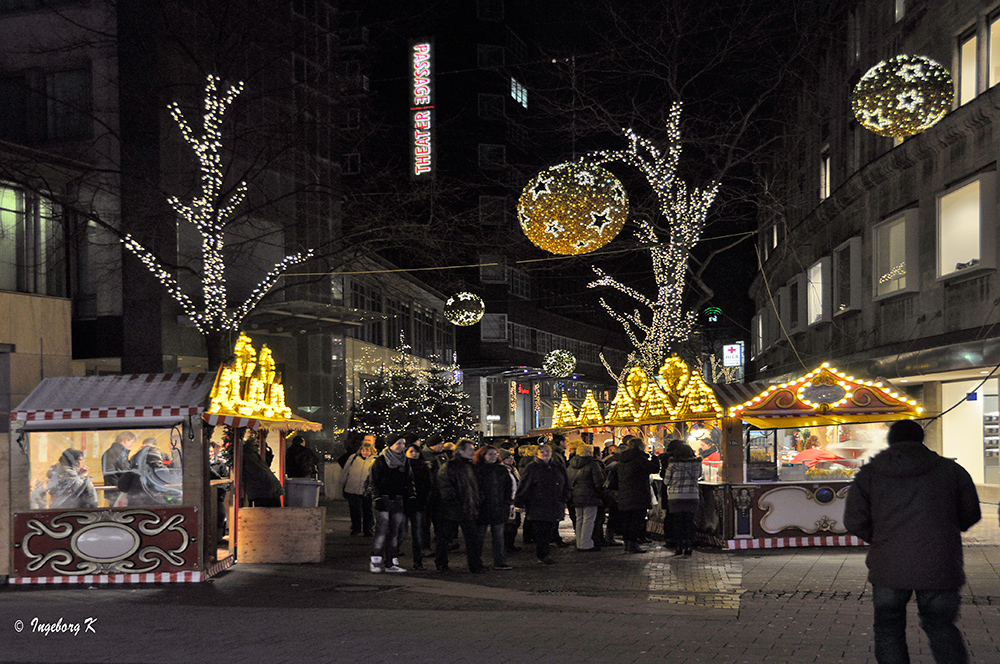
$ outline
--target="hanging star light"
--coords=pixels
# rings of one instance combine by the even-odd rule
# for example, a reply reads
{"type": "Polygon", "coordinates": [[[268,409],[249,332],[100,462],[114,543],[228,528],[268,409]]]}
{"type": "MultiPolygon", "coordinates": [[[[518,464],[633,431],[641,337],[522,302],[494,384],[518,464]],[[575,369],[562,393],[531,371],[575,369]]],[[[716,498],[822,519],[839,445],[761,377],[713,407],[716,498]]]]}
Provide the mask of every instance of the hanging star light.
{"type": "Polygon", "coordinates": [[[952,78],[948,70],[938,63],[924,56],[900,55],[872,67],[858,82],[851,97],[852,109],[857,120],[869,130],[879,135],[889,137],[906,137],[920,133],[936,124],[951,108],[954,96],[954,88],[952,78]]]}
{"type": "Polygon", "coordinates": [[[161,282],[202,334],[208,334],[237,329],[244,318],[274,285],[287,268],[312,256],[312,250],[288,256],[274,266],[242,305],[232,313],[227,311],[228,300],[223,252],[225,226],[244,200],[247,189],[246,182],[241,182],[227,201],[222,202],[223,170],[221,156],[221,122],[226,111],[242,90],[242,82],[230,86],[221,94],[218,89],[219,78],[209,74],[205,91],[205,112],[200,136],[194,132],[176,103],[169,105],[170,114],[180,128],[184,140],[191,146],[198,158],[201,174],[201,194],[188,205],[173,196],[167,200],[180,217],[195,225],[201,237],[204,272],[201,276],[204,306],[200,311],[193,300],[183,292],[172,270],[168,270],[150,251],[128,234],[122,240],[126,247],[136,255],[161,282]]]}
{"type": "MultiPolygon", "coordinates": [[[[650,253],[657,290],[655,297],[648,297],[608,275],[600,268],[592,267],[599,278],[589,284],[589,288],[610,287],[632,298],[651,312],[651,316],[644,319],[638,308],[630,313],[617,311],[602,297],[600,302],[609,315],[620,322],[636,350],[638,361],[649,376],[655,376],[663,361],[677,346],[689,338],[696,314],[683,311],[683,295],[690,253],[705,226],[708,211],[720,186],[714,181],[705,189],[688,189],[687,184],[675,177],[681,151],[680,132],[681,103],[674,103],[668,118],[667,131],[670,147],[663,153],[652,142],[637,135],[631,130],[624,130],[630,146],[625,150],[596,152],[586,157],[588,163],[602,164],[614,161],[622,161],[639,169],[657,196],[659,211],[669,226],[669,241],[662,243],[653,224],[645,220],[638,221],[637,239],[650,253]]],[[[620,383],[620,377],[609,371],[620,383]]],[[[602,354],[602,362],[608,366],[602,354]]]]}
{"type": "Polygon", "coordinates": [[[444,315],[449,321],[458,326],[470,326],[480,322],[485,312],[485,306],[483,300],[475,294],[467,292],[459,292],[447,300],[444,307],[444,315]]]}
{"type": "Polygon", "coordinates": [[[523,190],[518,206],[518,214],[522,229],[526,235],[536,246],[555,254],[573,255],[591,252],[605,245],[616,237],[623,226],[628,214],[628,199],[622,184],[608,171],[597,166],[580,162],[572,162],[558,165],[541,172],[533,178],[523,190]]]}
{"type": "Polygon", "coordinates": [[[546,354],[543,360],[542,367],[545,372],[551,376],[559,378],[563,378],[572,374],[576,367],[576,358],[568,351],[561,349],[557,349],[546,354]]]}

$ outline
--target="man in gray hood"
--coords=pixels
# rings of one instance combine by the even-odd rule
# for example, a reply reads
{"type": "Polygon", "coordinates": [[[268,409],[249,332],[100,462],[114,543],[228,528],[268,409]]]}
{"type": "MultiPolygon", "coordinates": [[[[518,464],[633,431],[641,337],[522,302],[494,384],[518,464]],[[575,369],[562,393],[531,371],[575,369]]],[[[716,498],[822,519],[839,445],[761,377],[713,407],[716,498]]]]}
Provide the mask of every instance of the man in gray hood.
{"type": "Polygon", "coordinates": [[[976,488],[968,472],[953,460],[943,458],[923,445],[924,431],[920,425],[910,419],[894,422],[888,433],[889,448],[878,454],[858,472],[848,494],[844,519],[847,530],[871,544],[866,559],[873,596],[875,656],[879,664],[910,664],[905,633],[907,603],[915,590],[921,625],[927,635],[936,662],[962,664],[969,662],[963,635],[955,624],[960,606],[959,590],[965,582],[961,534],[981,519],[981,512],[976,488]]]}

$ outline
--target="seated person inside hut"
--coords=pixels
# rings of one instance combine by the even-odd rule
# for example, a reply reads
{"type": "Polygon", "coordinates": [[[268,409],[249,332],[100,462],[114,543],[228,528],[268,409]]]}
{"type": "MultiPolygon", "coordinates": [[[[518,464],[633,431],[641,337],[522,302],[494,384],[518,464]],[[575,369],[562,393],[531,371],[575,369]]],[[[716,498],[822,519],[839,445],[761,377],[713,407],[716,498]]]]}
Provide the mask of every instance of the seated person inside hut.
{"type": "Polygon", "coordinates": [[[182,470],[178,461],[174,461],[169,467],[165,461],[163,452],[156,446],[156,438],[148,437],[143,440],[141,448],[132,457],[130,461],[131,470],[122,474],[118,486],[124,497],[118,501],[117,506],[158,505],[179,504],[182,497],[182,470]]]}
{"type": "Polygon", "coordinates": [[[80,450],[69,448],[62,453],[57,462],[49,469],[47,488],[49,496],[49,509],[64,508],[97,508],[97,495],[92,480],[88,475],[89,469],[83,462],[84,453],[80,450]]]}
{"type": "Polygon", "coordinates": [[[803,463],[810,469],[815,468],[818,461],[843,461],[843,458],[833,453],[823,449],[819,437],[815,435],[810,435],[806,440],[804,445],[805,449],[792,458],[792,463],[803,463]]]}

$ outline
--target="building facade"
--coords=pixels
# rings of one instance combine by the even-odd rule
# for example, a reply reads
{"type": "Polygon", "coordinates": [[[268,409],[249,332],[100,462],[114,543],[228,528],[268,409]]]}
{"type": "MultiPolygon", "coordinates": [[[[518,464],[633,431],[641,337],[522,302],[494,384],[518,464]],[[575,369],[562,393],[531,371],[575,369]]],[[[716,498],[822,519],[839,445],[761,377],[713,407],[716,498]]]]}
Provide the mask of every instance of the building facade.
{"type": "Polygon", "coordinates": [[[762,269],[750,288],[757,308],[751,331],[751,352],[759,377],[775,380],[802,374],[825,361],[860,376],[886,378],[939,416],[928,427],[928,444],[946,456],[956,458],[994,500],[999,479],[997,442],[1000,290],[996,183],[1000,133],[1000,3],[968,0],[944,3],[921,0],[860,0],[830,5],[826,34],[816,35],[815,48],[804,59],[799,87],[790,90],[781,113],[788,130],[770,168],[763,173],[773,197],[761,207],[758,250],[762,269]],[[904,140],[880,137],[864,128],[852,115],[850,98],[857,81],[875,64],[901,54],[927,56],[950,70],[956,99],[951,110],[932,128],[904,140]]]}

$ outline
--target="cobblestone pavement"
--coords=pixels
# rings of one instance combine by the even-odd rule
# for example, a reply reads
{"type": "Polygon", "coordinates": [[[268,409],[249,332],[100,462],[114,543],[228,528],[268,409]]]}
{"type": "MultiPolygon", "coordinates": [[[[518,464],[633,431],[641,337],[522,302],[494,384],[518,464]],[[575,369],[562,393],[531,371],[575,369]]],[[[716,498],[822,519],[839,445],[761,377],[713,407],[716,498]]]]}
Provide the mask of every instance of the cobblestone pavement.
{"type": "MultiPolygon", "coordinates": [[[[675,558],[660,545],[652,544],[644,555],[626,555],[618,548],[582,555],[570,548],[555,550],[556,566],[539,566],[528,549],[510,557],[514,571],[468,574],[462,555],[453,555],[450,573],[369,574],[366,570],[369,539],[347,537],[346,513],[340,502],[328,506],[328,561],[315,565],[240,565],[205,584],[78,588],[6,588],[0,591],[0,662],[198,662],[221,658],[250,662],[552,662],[789,663],[871,663],[871,604],[862,549],[797,549],[733,552],[698,550],[692,558],[675,558]],[[63,626],[80,624],[79,633],[39,631],[61,619],[63,626]]],[[[963,590],[962,625],[974,662],[1000,663],[1000,536],[995,505],[984,505],[984,521],[966,535],[966,566],[969,582],[963,590]]],[[[932,658],[911,606],[910,645],[914,664],[930,664],[932,658]]]]}

